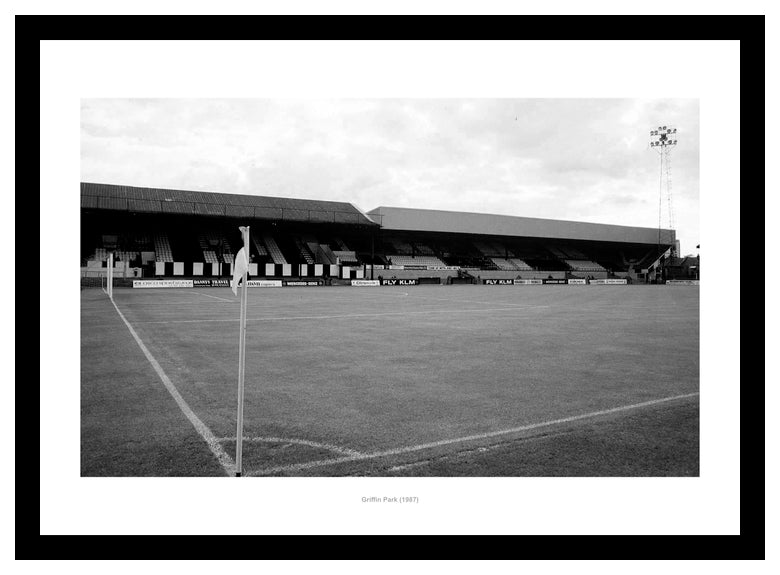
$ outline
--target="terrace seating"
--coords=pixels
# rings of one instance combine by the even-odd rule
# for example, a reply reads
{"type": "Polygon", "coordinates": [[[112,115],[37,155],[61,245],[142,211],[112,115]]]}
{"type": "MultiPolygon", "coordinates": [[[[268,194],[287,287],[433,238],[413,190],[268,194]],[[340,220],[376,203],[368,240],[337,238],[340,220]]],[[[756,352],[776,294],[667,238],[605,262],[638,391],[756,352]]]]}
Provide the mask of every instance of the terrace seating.
{"type": "Polygon", "coordinates": [[[314,255],[315,259],[315,263],[331,263],[329,260],[325,262],[321,261],[316,261],[318,258],[323,259],[320,253],[320,244],[316,240],[306,241],[306,238],[304,238],[304,242],[305,240],[310,253],[314,255]]]}
{"type": "Polygon", "coordinates": [[[606,271],[606,269],[598,263],[587,260],[581,260],[565,259],[564,262],[575,271],[589,271],[593,272],[598,271],[606,271]]]}
{"type": "Polygon", "coordinates": [[[266,248],[260,240],[252,233],[252,240],[259,256],[268,256],[268,252],[266,248]]]}
{"type": "Polygon", "coordinates": [[[155,256],[157,262],[172,262],[174,261],[168,237],[166,233],[159,233],[154,236],[155,256]]]}
{"type": "Polygon", "coordinates": [[[489,258],[500,270],[507,271],[517,271],[518,269],[516,265],[511,260],[493,257],[489,258]]]}
{"type": "Polygon", "coordinates": [[[395,255],[389,257],[392,265],[417,266],[447,266],[443,261],[436,257],[428,256],[420,256],[414,257],[403,255],[395,255]]]}
{"type": "Polygon", "coordinates": [[[199,244],[203,254],[204,262],[209,263],[219,263],[216,253],[213,248],[217,246],[219,242],[215,239],[212,244],[210,240],[211,233],[201,233],[198,238],[199,240],[199,244]]]}
{"type": "Polygon", "coordinates": [[[328,244],[323,243],[321,244],[316,244],[315,247],[318,251],[311,250],[318,255],[323,261],[318,263],[331,264],[336,264],[337,259],[336,256],[328,244]]]}
{"type": "Polygon", "coordinates": [[[513,263],[517,268],[518,270],[523,271],[533,271],[534,268],[521,259],[515,258],[509,258],[508,262],[509,261],[513,263]]]}
{"type": "Polygon", "coordinates": [[[268,232],[263,235],[263,240],[274,263],[279,264],[288,264],[278,245],[274,239],[268,232]]]}
{"type": "Polygon", "coordinates": [[[233,256],[229,241],[224,237],[223,233],[212,230],[207,230],[199,235],[199,244],[203,252],[204,261],[208,263],[219,263],[220,259],[226,263],[232,263],[233,256]],[[206,255],[206,252],[210,252],[214,255],[206,255]],[[216,262],[212,260],[214,256],[217,258],[216,262]]]}
{"type": "Polygon", "coordinates": [[[302,259],[308,264],[314,264],[315,262],[310,252],[300,238],[296,236],[294,240],[296,247],[302,259]]]}
{"type": "Polygon", "coordinates": [[[214,251],[209,249],[210,250],[203,250],[204,260],[207,263],[219,263],[219,261],[215,252],[214,251]]]}
{"type": "Polygon", "coordinates": [[[339,262],[342,264],[350,265],[353,264],[359,264],[359,261],[354,251],[349,251],[335,250],[331,252],[337,257],[339,262]]]}
{"type": "Polygon", "coordinates": [[[500,270],[509,271],[533,271],[533,268],[524,261],[516,258],[499,258],[493,257],[489,258],[500,270]]]}

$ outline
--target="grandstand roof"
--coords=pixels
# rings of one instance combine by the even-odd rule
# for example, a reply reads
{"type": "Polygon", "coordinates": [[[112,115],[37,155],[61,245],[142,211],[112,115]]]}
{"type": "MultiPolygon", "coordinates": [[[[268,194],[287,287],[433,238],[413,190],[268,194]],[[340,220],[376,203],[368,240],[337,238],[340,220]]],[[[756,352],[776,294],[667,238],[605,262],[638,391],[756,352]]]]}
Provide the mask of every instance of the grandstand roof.
{"type": "Polygon", "coordinates": [[[372,226],[377,225],[351,203],[274,197],[137,187],[81,182],[81,208],[86,209],[102,209],[135,212],[233,217],[324,223],[352,224],[372,226]]]}
{"type": "MultiPolygon", "coordinates": [[[[657,245],[659,233],[658,228],[649,228],[511,216],[421,209],[398,208],[381,206],[366,213],[386,230],[458,233],[550,239],[563,239],[645,244],[657,245]]],[[[661,243],[665,245],[673,243],[675,236],[675,230],[662,230],[661,243]]]]}

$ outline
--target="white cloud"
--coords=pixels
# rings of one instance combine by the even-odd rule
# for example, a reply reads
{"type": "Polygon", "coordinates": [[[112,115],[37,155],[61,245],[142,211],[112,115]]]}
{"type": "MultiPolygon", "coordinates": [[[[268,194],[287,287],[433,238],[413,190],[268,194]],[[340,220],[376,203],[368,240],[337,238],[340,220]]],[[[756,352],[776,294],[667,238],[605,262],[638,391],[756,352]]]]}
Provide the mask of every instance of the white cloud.
{"type": "Polygon", "coordinates": [[[658,225],[659,170],[657,156],[647,148],[647,131],[658,123],[678,126],[681,144],[673,153],[673,186],[678,234],[687,253],[698,241],[699,123],[698,100],[579,99],[407,100],[192,100],[84,100],[82,106],[82,180],[105,183],[348,201],[367,211],[380,205],[471,211],[654,227],[658,225]]]}

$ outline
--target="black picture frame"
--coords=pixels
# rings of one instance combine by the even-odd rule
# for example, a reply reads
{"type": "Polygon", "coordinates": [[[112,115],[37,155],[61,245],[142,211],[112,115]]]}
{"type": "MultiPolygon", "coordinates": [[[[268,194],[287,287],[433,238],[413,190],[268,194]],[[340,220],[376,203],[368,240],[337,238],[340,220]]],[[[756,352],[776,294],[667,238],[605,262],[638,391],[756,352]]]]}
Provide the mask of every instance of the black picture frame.
{"type": "MultiPolygon", "coordinates": [[[[17,560],[92,559],[285,559],[290,545],[299,550],[296,558],[337,559],[341,558],[398,559],[421,557],[428,559],[763,559],[765,522],[764,479],[764,345],[763,280],[740,292],[752,302],[751,313],[742,315],[740,354],[745,378],[752,382],[749,393],[741,392],[741,506],[740,535],[704,536],[644,536],[622,535],[598,536],[485,536],[281,536],[180,536],[40,535],[38,499],[30,486],[40,477],[39,458],[29,451],[30,443],[39,444],[39,437],[29,435],[29,429],[39,429],[24,407],[40,403],[39,388],[18,370],[16,376],[16,502],[15,555],[17,560]],[[402,537],[403,545],[393,545],[402,537]]],[[[446,24],[412,17],[388,26],[388,19],[332,20],[330,26],[290,18],[188,17],[185,26],[181,17],[17,16],[15,25],[16,67],[16,179],[17,260],[22,262],[29,253],[37,253],[39,233],[20,218],[40,210],[37,196],[29,191],[25,174],[34,173],[29,150],[38,149],[40,133],[33,102],[40,91],[40,40],[125,40],[158,39],[174,42],[189,39],[255,39],[259,30],[265,39],[420,39],[434,42],[448,39],[565,40],[734,40],[740,43],[741,131],[754,130],[753,145],[762,147],[764,127],[764,76],[758,72],[764,69],[765,23],[763,16],[510,17],[448,18],[446,24]]],[[[751,220],[740,227],[743,235],[755,235],[756,240],[741,239],[755,261],[763,261],[763,207],[760,202],[741,212],[751,220]]],[[[763,189],[764,154],[752,153],[742,157],[742,186],[746,189],[763,189]]],[[[17,273],[18,292],[26,296],[39,283],[17,273]]],[[[43,325],[27,316],[15,325],[20,343],[28,325],[43,325]]],[[[27,346],[16,346],[18,365],[33,364],[27,346]]]]}

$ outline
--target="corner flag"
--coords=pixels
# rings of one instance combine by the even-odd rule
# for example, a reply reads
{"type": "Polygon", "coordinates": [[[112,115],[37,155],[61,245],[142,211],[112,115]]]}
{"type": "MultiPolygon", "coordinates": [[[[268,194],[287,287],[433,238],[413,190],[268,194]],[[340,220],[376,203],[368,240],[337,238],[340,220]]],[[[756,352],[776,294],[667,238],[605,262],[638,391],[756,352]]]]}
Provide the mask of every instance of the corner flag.
{"type": "Polygon", "coordinates": [[[250,235],[249,226],[239,226],[242,236],[243,246],[238,253],[234,265],[234,271],[231,286],[233,293],[237,295],[238,282],[243,279],[240,310],[239,339],[239,361],[238,384],[237,419],[236,446],[236,476],[240,477],[242,473],[243,412],[245,371],[246,322],[247,302],[247,282],[248,262],[247,251],[249,247],[250,235]]]}
{"type": "MultiPolygon", "coordinates": [[[[248,270],[248,259],[245,244],[245,246],[240,249],[236,257],[234,264],[233,277],[230,285],[234,295],[238,295],[237,292],[238,283],[245,275],[248,270]]],[[[240,227],[243,236],[245,228],[244,227],[240,227]]]]}
{"type": "Polygon", "coordinates": [[[234,295],[238,295],[237,288],[240,281],[248,270],[248,259],[246,255],[245,248],[242,247],[236,257],[234,265],[233,277],[230,284],[234,295]]]}

